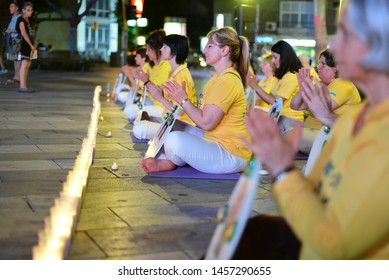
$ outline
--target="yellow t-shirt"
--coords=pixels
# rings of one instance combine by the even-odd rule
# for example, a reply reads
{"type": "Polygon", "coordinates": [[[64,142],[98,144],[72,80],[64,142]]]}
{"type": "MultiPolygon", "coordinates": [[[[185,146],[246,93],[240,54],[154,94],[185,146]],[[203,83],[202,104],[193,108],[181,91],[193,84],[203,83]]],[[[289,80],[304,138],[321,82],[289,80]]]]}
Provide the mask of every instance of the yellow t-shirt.
{"type": "Polygon", "coordinates": [[[338,119],[333,128],[329,139],[311,171],[306,178],[300,171],[294,171],[273,186],[273,193],[282,213],[302,244],[300,259],[389,259],[389,202],[389,174],[388,170],[389,162],[389,148],[388,144],[389,132],[389,100],[385,99],[366,114],[364,123],[358,134],[354,136],[354,128],[362,111],[366,109],[366,103],[356,106],[338,119]]]}
{"type": "Polygon", "coordinates": [[[244,88],[239,73],[233,68],[227,68],[221,73],[212,77],[205,85],[203,91],[199,96],[199,108],[203,109],[204,105],[211,104],[218,106],[224,113],[224,115],[217,126],[213,129],[205,132],[204,137],[209,140],[216,141],[224,146],[232,155],[249,160],[251,156],[251,151],[246,147],[241,139],[244,138],[248,140],[250,139],[244,120],[246,113],[246,105],[244,88]]]}
{"type": "Polygon", "coordinates": [[[283,98],[283,105],[282,109],[281,114],[295,119],[303,121],[304,119],[304,115],[303,111],[297,111],[290,108],[290,104],[293,97],[299,90],[298,82],[296,73],[288,72],[281,79],[276,81],[274,84],[271,92],[273,96],[278,96],[283,98]]]}
{"type": "MultiPolygon", "coordinates": [[[[146,62],[141,69],[141,71],[148,74],[150,78],[150,74],[152,70],[152,69],[149,63],[147,62],[146,62]]],[[[144,82],[140,80],[139,81],[139,89],[142,89],[144,85],[144,82]]]]}
{"type": "MultiPolygon", "coordinates": [[[[258,84],[264,91],[270,94],[271,94],[271,92],[275,82],[277,81],[277,78],[274,76],[269,76],[271,77],[266,77],[260,80],[258,84]]],[[[258,97],[256,105],[259,106],[267,108],[270,108],[272,105],[266,102],[259,98],[258,97]]]]}
{"type": "MultiPolygon", "coordinates": [[[[197,99],[194,82],[186,63],[185,63],[181,65],[172,73],[172,74],[169,79],[169,81],[173,80],[176,81],[180,86],[184,81],[186,84],[186,90],[188,97],[192,104],[197,105],[197,99]]],[[[194,123],[188,116],[185,112],[182,115],[177,117],[177,118],[190,124],[194,125],[194,123]]],[[[164,97],[170,101],[174,103],[172,104],[179,105],[176,102],[171,99],[169,95],[165,93],[164,97]]],[[[168,112],[165,107],[163,115],[168,112]]]]}
{"type": "MultiPolygon", "coordinates": [[[[334,112],[337,116],[341,116],[356,105],[360,104],[361,100],[359,93],[357,89],[352,82],[338,78],[335,78],[328,86],[328,91],[329,89],[331,99],[335,101],[338,105],[338,108],[335,109],[334,112]]],[[[307,118],[304,123],[304,127],[311,128],[315,128],[320,129],[322,125],[319,121],[313,114],[309,114],[307,118]]]]}
{"type": "MultiPolygon", "coordinates": [[[[165,60],[163,60],[158,64],[153,66],[149,75],[149,80],[160,87],[162,85],[168,80],[171,69],[169,61],[165,60]]],[[[158,106],[163,107],[163,105],[149,95],[148,96],[153,100],[154,104],[154,105],[158,106]]]]}

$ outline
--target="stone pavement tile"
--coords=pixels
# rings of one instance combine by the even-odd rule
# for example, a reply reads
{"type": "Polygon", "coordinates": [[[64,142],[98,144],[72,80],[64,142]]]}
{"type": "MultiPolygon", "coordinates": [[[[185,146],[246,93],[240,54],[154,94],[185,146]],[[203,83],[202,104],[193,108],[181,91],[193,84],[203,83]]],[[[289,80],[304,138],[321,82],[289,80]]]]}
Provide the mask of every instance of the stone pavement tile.
{"type": "Polygon", "coordinates": [[[64,169],[73,169],[75,160],[74,158],[72,159],[59,159],[53,160],[57,165],[64,169]]]}
{"type": "Polygon", "coordinates": [[[269,198],[263,197],[265,198],[258,198],[254,200],[252,209],[258,214],[278,215],[280,215],[280,212],[277,206],[272,197],[267,197],[269,198]]]}
{"type": "Polygon", "coordinates": [[[115,171],[115,175],[121,178],[125,178],[123,177],[129,178],[133,177],[134,178],[139,178],[139,179],[144,176],[148,176],[146,172],[140,167],[139,163],[140,159],[138,158],[135,160],[138,161],[138,164],[134,166],[135,165],[127,165],[123,163],[122,164],[120,159],[116,161],[119,166],[119,170],[115,171]]]}
{"type": "Polygon", "coordinates": [[[105,178],[118,178],[118,176],[116,176],[114,172],[109,169],[107,169],[111,167],[106,166],[108,167],[104,168],[102,167],[100,168],[91,168],[89,173],[88,180],[92,179],[105,178]]]}
{"type": "Polygon", "coordinates": [[[103,150],[98,149],[97,151],[96,149],[96,158],[101,159],[111,159],[130,158],[137,158],[139,163],[141,158],[143,157],[144,153],[139,151],[133,150],[128,150],[124,152],[125,151],[119,150],[103,150]]]}
{"type": "Polygon", "coordinates": [[[76,231],[80,231],[100,229],[115,228],[128,227],[128,224],[115,213],[108,208],[104,208],[82,208],[79,215],[77,223],[76,231]]]}
{"type": "MultiPolygon", "coordinates": [[[[61,161],[62,160],[75,159],[77,156],[79,152],[77,151],[72,151],[70,152],[51,152],[29,153],[13,153],[1,154],[1,158],[6,158],[8,162],[9,161],[25,161],[30,159],[39,160],[53,160],[53,162],[61,161]]],[[[57,144],[60,145],[60,143],[57,144]]]]}
{"type": "Polygon", "coordinates": [[[58,194],[62,188],[63,183],[58,180],[27,181],[19,182],[16,185],[15,182],[6,182],[0,183],[0,197],[11,196],[25,195],[32,194],[43,194],[54,193],[58,194]]]}
{"type": "Polygon", "coordinates": [[[76,137],[72,136],[68,137],[67,138],[63,137],[62,138],[57,135],[57,137],[41,138],[28,138],[27,135],[18,135],[20,136],[11,137],[6,139],[2,139],[0,140],[2,144],[7,145],[27,145],[44,144],[42,145],[49,144],[54,144],[58,145],[63,143],[66,142],[66,144],[77,144],[81,147],[83,137],[76,137]]]}
{"type": "MultiPolygon", "coordinates": [[[[25,170],[43,170],[45,171],[50,170],[61,169],[61,167],[59,166],[54,162],[50,160],[26,160],[24,161],[0,161],[0,172],[3,171],[25,170]]],[[[0,173],[0,178],[2,177],[0,173]]]]}
{"type": "Polygon", "coordinates": [[[0,145],[0,154],[5,153],[32,153],[36,152],[37,153],[41,153],[42,151],[35,145],[0,145]]]}
{"type": "Polygon", "coordinates": [[[205,207],[186,205],[145,205],[143,206],[115,207],[111,207],[112,211],[116,213],[119,217],[128,223],[132,227],[137,228],[145,226],[173,225],[180,224],[187,224],[198,223],[204,220],[213,219],[212,215],[215,213],[210,213],[209,208],[205,207]]]}
{"type": "Polygon", "coordinates": [[[184,229],[180,232],[170,229],[172,228],[156,227],[145,227],[135,231],[129,231],[128,228],[117,228],[98,230],[89,230],[88,234],[98,245],[105,253],[110,258],[124,259],[124,257],[149,254],[155,254],[159,255],[171,252],[176,252],[180,250],[177,240],[181,236],[187,234],[187,230],[184,229]]]}
{"type": "Polygon", "coordinates": [[[32,259],[32,247],[37,244],[38,240],[37,234],[31,234],[33,235],[17,236],[12,236],[5,238],[0,238],[0,260],[25,260],[32,259]]]}
{"type": "Polygon", "coordinates": [[[65,181],[67,175],[70,170],[64,169],[60,169],[57,165],[58,170],[52,169],[54,170],[39,170],[39,172],[36,170],[31,170],[9,171],[5,171],[0,169],[0,182],[19,182],[32,181],[57,180],[61,180],[65,181]]]}
{"type": "Polygon", "coordinates": [[[126,152],[130,150],[128,148],[124,146],[119,143],[107,143],[103,144],[98,142],[100,140],[97,140],[96,148],[99,150],[103,151],[106,150],[113,150],[126,151],[126,152]]]}
{"type": "MultiPolygon", "coordinates": [[[[23,196],[1,196],[0,199],[0,210],[4,210],[8,209],[19,210],[31,211],[23,196]]],[[[2,218],[6,218],[5,216],[2,218]]]]}
{"type": "Polygon", "coordinates": [[[88,235],[85,231],[77,231],[74,235],[72,239],[72,245],[70,249],[69,256],[69,260],[83,260],[81,259],[87,260],[106,259],[106,255],[88,235]]]}
{"type": "Polygon", "coordinates": [[[76,152],[80,151],[81,146],[82,142],[81,143],[73,144],[69,144],[61,143],[61,145],[47,145],[49,144],[44,145],[38,144],[37,146],[41,151],[46,152],[76,152]]]}
{"type": "Polygon", "coordinates": [[[164,184],[154,184],[147,182],[143,180],[139,180],[139,178],[132,178],[126,177],[122,178],[118,178],[89,178],[87,187],[85,192],[98,192],[121,191],[146,190],[154,191],[161,189],[163,185],[167,185],[171,188],[176,188],[183,187],[182,185],[174,181],[169,179],[164,182],[164,184]]]}
{"type": "Polygon", "coordinates": [[[82,209],[93,208],[100,208],[107,207],[114,208],[112,207],[131,206],[136,206],[147,205],[153,207],[158,205],[162,205],[169,204],[168,202],[159,196],[152,192],[148,190],[142,190],[138,191],[134,190],[135,191],[125,191],[93,193],[86,192],[83,197],[82,209]]]}
{"type": "Polygon", "coordinates": [[[214,201],[224,203],[228,198],[231,192],[227,191],[225,193],[219,192],[217,193],[213,192],[209,192],[209,188],[189,188],[185,186],[181,185],[176,188],[168,188],[152,189],[152,191],[156,193],[170,202],[176,204],[195,203],[216,202],[214,201]]]}
{"type": "MultiPolygon", "coordinates": [[[[0,215],[3,219],[0,219],[0,241],[6,238],[13,236],[20,236],[31,235],[33,234],[38,235],[38,232],[43,228],[44,224],[44,219],[47,215],[47,213],[43,211],[41,212],[32,212],[31,210],[19,209],[0,209],[0,215]]],[[[31,248],[32,246],[35,244],[31,244],[31,248]]]]}

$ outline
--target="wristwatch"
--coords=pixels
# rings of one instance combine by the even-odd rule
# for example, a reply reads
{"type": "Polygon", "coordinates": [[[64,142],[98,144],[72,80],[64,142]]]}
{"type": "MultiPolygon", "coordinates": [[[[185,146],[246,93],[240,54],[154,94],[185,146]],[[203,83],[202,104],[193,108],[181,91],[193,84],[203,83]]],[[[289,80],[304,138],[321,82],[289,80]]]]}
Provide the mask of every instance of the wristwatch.
{"type": "Polygon", "coordinates": [[[276,175],[275,178],[276,183],[278,181],[279,181],[283,180],[288,174],[290,172],[295,170],[296,168],[296,167],[292,165],[287,167],[276,175]]]}
{"type": "Polygon", "coordinates": [[[190,99],[186,98],[182,100],[180,104],[182,108],[183,105],[189,101],[189,100],[190,99]]]}

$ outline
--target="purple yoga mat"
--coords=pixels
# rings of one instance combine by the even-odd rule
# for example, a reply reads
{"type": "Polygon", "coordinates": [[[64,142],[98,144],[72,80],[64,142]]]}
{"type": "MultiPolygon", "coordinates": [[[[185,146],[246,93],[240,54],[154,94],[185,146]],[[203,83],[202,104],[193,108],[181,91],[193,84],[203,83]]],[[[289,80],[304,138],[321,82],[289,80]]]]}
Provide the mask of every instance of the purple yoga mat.
{"type": "Polygon", "coordinates": [[[197,170],[189,166],[185,166],[181,167],[177,167],[175,170],[162,172],[151,172],[147,174],[152,177],[174,178],[181,178],[202,179],[217,179],[234,180],[238,180],[240,176],[240,173],[222,174],[216,174],[204,173],[197,170]]]}
{"type": "Polygon", "coordinates": [[[149,140],[145,139],[142,139],[136,138],[132,132],[130,132],[130,135],[133,143],[148,143],[149,140]]]}
{"type": "Polygon", "coordinates": [[[309,155],[306,154],[301,152],[298,152],[295,158],[297,160],[307,160],[309,156],[309,155]]]}

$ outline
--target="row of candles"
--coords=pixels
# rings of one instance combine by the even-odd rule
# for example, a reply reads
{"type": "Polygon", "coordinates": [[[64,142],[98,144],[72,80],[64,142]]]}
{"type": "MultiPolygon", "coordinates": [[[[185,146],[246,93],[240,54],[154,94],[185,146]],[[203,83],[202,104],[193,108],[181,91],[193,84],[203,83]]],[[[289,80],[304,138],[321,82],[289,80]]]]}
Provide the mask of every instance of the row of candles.
{"type": "Polygon", "coordinates": [[[44,229],[40,231],[38,235],[39,239],[37,245],[33,247],[33,260],[59,260],[66,259],[68,255],[72,236],[74,232],[81,203],[81,198],[86,186],[89,172],[93,159],[96,143],[96,138],[101,107],[100,98],[100,94],[102,90],[101,85],[95,88],[93,99],[93,109],[91,115],[91,119],[88,128],[87,136],[83,141],[81,150],[74,163],[73,169],[69,172],[59,196],[55,199],[54,204],[50,210],[50,215],[44,219],[45,224],[44,229]]]}

